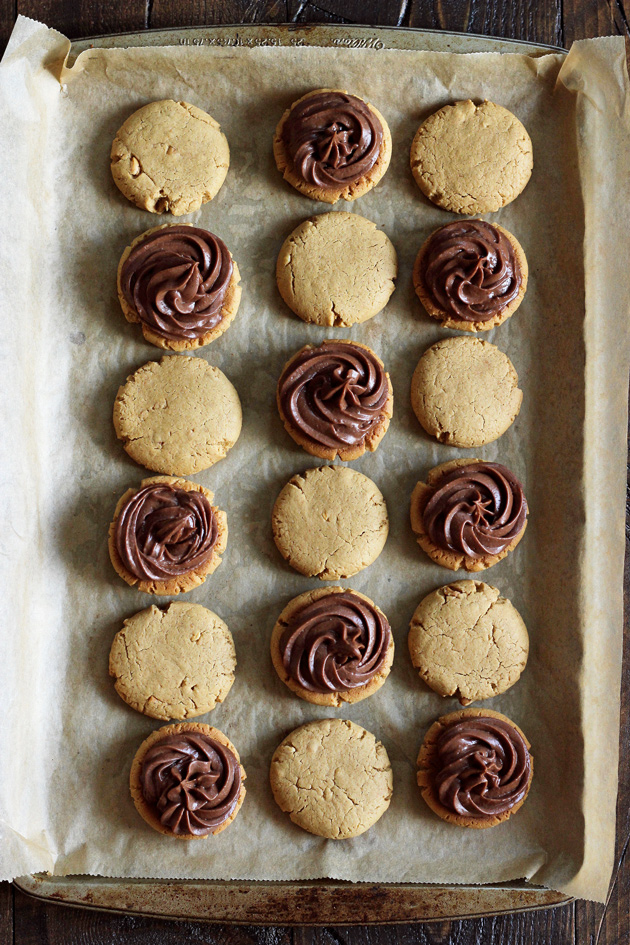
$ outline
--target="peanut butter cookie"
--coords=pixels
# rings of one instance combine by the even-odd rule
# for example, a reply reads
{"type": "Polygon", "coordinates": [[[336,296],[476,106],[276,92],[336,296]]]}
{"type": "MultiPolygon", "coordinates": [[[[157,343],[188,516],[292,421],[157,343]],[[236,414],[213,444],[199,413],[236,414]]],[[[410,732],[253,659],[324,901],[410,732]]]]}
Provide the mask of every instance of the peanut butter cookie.
{"type": "Polygon", "coordinates": [[[176,216],[192,213],[204,203],[213,199],[224,182],[229,165],[229,147],[218,123],[209,115],[197,107],[188,103],[163,100],[147,104],[128,117],[116,134],[111,151],[111,171],[115,184],[128,200],[140,208],[155,213],[169,212],[176,216]]]}
{"type": "Polygon", "coordinates": [[[271,763],[270,780],[274,798],[281,809],[288,813],[294,823],[310,833],[330,839],[340,840],[358,836],[373,826],[389,807],[393,789],[393,775],[386,749],[371,733],[350,721],[339,719],[326,719],[309,723],[293,731],[277,748],[271,763]]]}
{"type": "Polygon", "coordinates": [[[182,839],[204,838],[220,833],[232,823],[241,807],[246,793],[244,783],[246,775],[235,746],[222,732],[204,723],[186,722],[163,727],[153,732],[140,746],[133,760],[130,773],[130,791],[138,813],[155,830],[167,836],[182,839]]]}
{"type": "Polygon", "coordinates": [[[413,375],[411,385],[411,403],[415,414],[423,428],[440,442],[454,446],[470,448],[487,444],[497,439],[510,427],[520,410],[523,395],[518,386],[518,376],[509,358],[495,346],[477,338],[459,336],[441,340],[426,350],[420,359],[413,375]]]}
{"type": "Polygon", "coordinates": [[[427,198],[445,210],[468,215],[497,211],[517,197],[529,181],[533,167],[532,142],[522,123],[506,108],[488,101],[479,104],[466,100],[442,107],[427,118],[417,131],[411,147],[411,169],[417,184],[427,198]]]}
{"type": "Polygon", "coordinates": [[[180,476],[192,474],[209,467],[224,457],[240,436],[242,421],[241,404],[235,388],[222,372],[199,357],[170,355],[144,365],[126,379],[126,383],[119,388],[114,405],[113,420],[116,433],[126,451],[137,463],[157,472],[180,476]]]}
{"type": "Polygon", "coordinates": [[[286,239],[279,253],[276,270],[278,289],[288,307],[304,321],[328,327],[349,326],[371,319],[384,308],[394,290],[398,267],[396,251],[388,237],[372,222],[356,214],[340,211],[321,214],[303,222],[286,239]]]}
{"type": "Polygon", "coordinates": [[[305,196],[332,204],[341,199],[351,201],[371,190],[384,175],[390,163],[392,148],[391,135],[385,119],[374,106],[343,90],[319,89],[306,94],[285,111],[276,129],[273,144],[274,155],[278,169],[292,186],[305,196]]]}
{"type": "Polygon", "coordinates": [[[351,468],[339,466],[325,466],[310,469],[293,477],[280,492],[273,509],[272,524],[274,539],[281,554],[294,569],[305,575],[327,580],[351,577],[372,563],[381,552],[387,539],[389,523],[385,501],[379,489],[369,478],[351,468]]]}
{"type": "Polygon", "coordinates": [[[408,644],[413,665],[427,685],[443,697],[456,696],[462,705],[499,695],[511,687],[519,678],[526,665],[529,649],[529,639],[523,619],[508,599],[500,596],[498,589],[478,581],[464,580],[441,587],[424,598],[418,606],[411,620],[408,644]]]}
{"type": "Polygon", "coordinates": [[[117,692],[130,707],[150,717],[166,721],[192,718],[209,712],[225,699],[233,683],[236,659],[232,636],[226,624],[213,612],[197,604],[173,602],[164,609],[152,606],[125,620],[122,629],[115,635],[110,652],[109,669],[117,692]]]}
{"type": "Polygon", "coordinates": [[[490,710],[468,708],[444,716],[434,723],[427,733],[419,753],[417,781],[424,799],[430,808],[444,821],[458,826],[477,829],[490,828],[506,820],[520,809],[529,792],[533,775],[533,758],[530,752],[530,744],[519,727],[504,715],[490,710]]]}
{"type": "Polygon", "coordinates": [[[306,592],[293,599],[281,613],[273,629],[271,640],[271,658],[280,680],[296,695],[313,704],[338,707],[345,703],[355,703],[371,695],[381,687],[389,675],[394,655],[394,643],[388,619],[371,600],[358,592],[340,587],[328,587],[306,592]]]}

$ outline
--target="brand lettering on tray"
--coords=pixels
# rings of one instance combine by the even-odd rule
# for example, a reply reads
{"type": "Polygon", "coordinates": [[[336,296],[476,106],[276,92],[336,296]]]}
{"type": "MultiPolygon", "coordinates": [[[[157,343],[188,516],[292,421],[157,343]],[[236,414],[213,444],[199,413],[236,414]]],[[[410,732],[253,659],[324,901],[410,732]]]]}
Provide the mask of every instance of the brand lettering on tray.
{"type": "Polygon", "coordinates": [[[361,38],[351,37],[338,37],[333,40],[332,45],[350,48],[369,48],[379,50],[385,48],[384,43],[379,39],[372,37],[361,38]]]}
{"type": "MultiPolygon", "coordinates": [[[[287,45],[292,46],[306,46],[313,45],[303,38],[293,37],[244,37],[237,34],[236,36],[200,37],[189,38],[183,37],[178,40],[178,45],[225,47],[274,47],[287,45]]],[[[336,37],[331,44],[336,47],[379,50],[385,48],[384,42],[373,37],[360,38],[352,37],[336,37]]]]}
{"type": "Polygon", "coordinates": [[[277,38],[262,38],[242,37],[238,35],[234,37],[206,37],[180,38],[178,45],[206,46],[227,47],[272,47],[286,45],[277,38]]]}

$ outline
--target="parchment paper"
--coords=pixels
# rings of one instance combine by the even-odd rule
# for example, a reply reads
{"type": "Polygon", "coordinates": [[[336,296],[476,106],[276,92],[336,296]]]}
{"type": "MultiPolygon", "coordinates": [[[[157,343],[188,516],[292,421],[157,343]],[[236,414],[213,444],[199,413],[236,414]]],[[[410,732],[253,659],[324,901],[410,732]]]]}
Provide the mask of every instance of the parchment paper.
{"type": "Polygon", "coordinates": [[[0,69],[4,230],[0,248],[0,302],[4,326],[0,378],[5,425],[0,446],[4,620],[0,639],[1,879],[33,871],[183,878],[296,879],[327,877],[369,881],[488,882],[524,877],[576,895],[603,900],[613,863],[619,705],[629,269],[628,99],[622,38],[577,42],[568,57],[304,48],[160,48],[88,51],[62,74],[67,39],[21,17],[0,69]],[[112,430],[111,409],[118,385],[142,363],[160,356],[122,316],[115,292],[116,264],[125,245],[159,219],[128,204],[111,183],[108,158],[111,140],[123,120],[140,105],[160,97],[187,100],[209,111],[221,124],[231,145],[231,170],[217,198],[186,219],[220,234],[236,257],[244,280],[241,310],[229,332],[198,354],[225,371],[240,393],[244,412],[243,435],[224,461],[196,477],[228,512],[231,539],[219,571],[186,598],[204,604],[228,621],[239,657],[235,684],[225,703],[204,719],[225,731],[238,747],[247,771],[247,800],[234,825],[215,839],[171,843],[141,822],[128,795],[128,771],[136,747],[157,725],[120,701],[106,672],[109,646],[123,619],[153,602],[118,579],[107,558],[106,533],[117,497],[146,474],[125,455],[112,430]],[[424,804],[415,783],[415,758],[426,729],[437,716],[458,707],[422,686],[411,666],[406,645],[409,618],[426,592],[459,577],[434,565],[417,549],[407,519],[413,484],[436,464],[468,453],[437,444],[422,433],[410,409],[408,384],[420,353],[447,332],[427,319],[413,293],[410,271],[419,246],[432,230],[452,217],[423,200],[408,171],[409,144],[420,122],[438,106],[466,97],[495,100],[517,113],[533,137],[535,168],[523,195],[492,218],[516,234],[529,258],[530,284],[518,314],[485,336],[513,359],[525,394],[521,414],[505,436],[474,454],[506,463],[523,479],[532,512],[527,535],[518,550],[482,577],[514,602],[531,632],[531,656],[522,680],[507,693],[484,704],[513,718],[531,739],[536,769],[530,798],[516,817],[491,831],[457,830],[439,821],[424,804]],[[391,677],[375,697],[339,710],[320,709],[294,698],[276,678],[267,652],[271,628],[288,599],[318,584],[285,567],[271,539],[270,512],[277,493],[292,474],[319,463],[298,449],[283,430],[274,405],[275,384],[284,361],[305,342],[347,336],[373,346],[391,373],[396,399],[393,423],[378,451],[352,464],[380,485],[392,519],[389,541],[377,562],[345,584],[371,596],[391,619],[397,650],[391,677]],[[274,287],[275,258],[284,237],[304,218],[329,208],[305,200],[279,178],[271,154],[272,132],[283,109],[307,90],[322,86],[347,88],[372,101],[388,119],[395,145],[391,168],[378,188],[350,206],[385,229],[399,252],[400,276],[391,304],[372,321],[341,332],[304,325],[287,310],[274,287]],[[299,831],[275,805],[267,782],[271,754],[291,728],[331,714],[351,718],[382,738],[395,769],[392,807],[373,829],[353,841],[330,842],[299,831]]]}

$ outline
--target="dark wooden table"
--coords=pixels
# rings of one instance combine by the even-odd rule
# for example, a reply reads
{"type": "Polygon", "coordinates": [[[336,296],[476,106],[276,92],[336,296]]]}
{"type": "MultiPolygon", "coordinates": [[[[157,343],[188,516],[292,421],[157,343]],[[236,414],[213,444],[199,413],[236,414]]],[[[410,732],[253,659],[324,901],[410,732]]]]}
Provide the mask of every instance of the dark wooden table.
{"type": "MultiPolygon", "coordinates": [[[[622,711],[616,866],[606,906],[580,901],[564,907],[533,913],[478,920],[367,928],[268,928],[215,926],[114,916],[41,903],[18,892],[8,883],[0,884],[0,945],[119,945],[192,945],[198,943],[281,945],[439,945],[627,945],[630,941],[630,858],[627,854],[630,837],[630,684],[622,692],[622,711]]],[[[630,35],[630,0],[83,0],[0,0],[0,50],[4,48],[18,12],[41,20],[72,38],[150,28],[229,23],[289,22],[358,23],[442,29],[514,38],[569,47],[575,39],[610,34],[630,35]]],[[[626,618],[624,664],[624,680],[630,676],[630,634],[626,618]]],[[[626,592],[630,586],[629,558],[626,554],[626,592]]]]}

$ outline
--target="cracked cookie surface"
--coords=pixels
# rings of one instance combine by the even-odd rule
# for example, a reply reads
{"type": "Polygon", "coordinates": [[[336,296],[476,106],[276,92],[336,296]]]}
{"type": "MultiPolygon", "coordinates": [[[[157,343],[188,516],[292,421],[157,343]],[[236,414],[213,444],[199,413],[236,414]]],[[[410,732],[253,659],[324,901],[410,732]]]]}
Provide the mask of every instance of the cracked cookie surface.
{"type": "Polygon", "coordinates": [[[126,383],[119,388],[114,406],[113,419],[116,434],[132,459],[151,470],[172,475],[188,475],[210,467],[225,456],[240,434],[242,422],[241,404],[237,392],[226,376],[216,367],[197,357],[171,355],[144,365],[127,378],[126,383]]]}
{"type": "Polygon", "coordinates": [[[166,721],[192,718],[210,711],[225,699],[233,683],[236,659],[232,636],[227,626],[215,613],[197,604],[173,602],[165,609],[152,606],[126,619],[113,641],[109,659],[109,673],[114,678],[116,691],[130,707],[150,717],[166,721]]]}
{"type": "Polygon", "coordinates": [[[463,214],[495,212],[516,198],[526,186],[533,169],[532,142],[525,128],[515,115],[500,105],[487,101],[477,105],[469,99],[445,106],[429,116],[419,128],[412,143],[410,157],[412,173],[419,188],[428,199],[443,209],[463,214]]]}
{"type": "Polygon", "coordinates": [[[469,448],[486,444],[498,439],[510,426],[520,411],[523,393],[518,387],[518,376],[509,358],[494,345],[476,338],[458,336],[439,341],[424,352],[413,374],[411,385],[411,403],[417,418],[425,430],[440,442],[450,445],[469,448]]]}
{"type": "Polygon", "coordinates": [[[190,103],[162,100],[147,104],[128,117],[116,134],[111,149],[111,171],[116,187],[136,206],[154,213],[170,212],[175,216],[192,213],[216,195],[225,179],[229,165],[229,149],[227,140],[214,118],[190,103]]]}
{"type": "Polygon", "coordinates": [[[393,291],[397,272],[397,254],[389,238],[371,221],[356,214],[339,211],[322,214],[304,221],[286,239],[278,256],[276,272],[278,288],[282,297],[291,310],[306,322],[328,327],[349,326],[372,318],[385,307],[393,291]]]}
{"type": "Polygon", "coordinates": [[[330,839],[346,839],[360,835],[376,823],[389,806],[393,790],[393,775],[386,749],[371,733],[351,721],[339,719],[326,719],[307,724],[293,731],[276,750],[271,763],[270,780],[275,800],[296,825],[309,832],[330,839]]]}
{"type": "Polygon", "coordinates": [[[305,575],[327,580],[351,577],[372,563],[381,552],[387,539],[389,523],[385,501],[379,489],[368,477],[350,468],[338,466],[323,466],[295,475],[282,489],[276,501],[272,514],[272,526],[274,539],[280,553],[294,569],[305,575]]]}
{"type": "Polygon", "coordinates": [[[462,705],[496,696],[506,691],[518,680],[526,665],[529,648],[528,634],[521,616],[508,599],[501,597],[498,589],[479,581],[465,580],[445,585],[425,597],[418,606],[411,620],[408,643],[412,664],[426,684],[440,695],[457,697],[462,705]]]}

